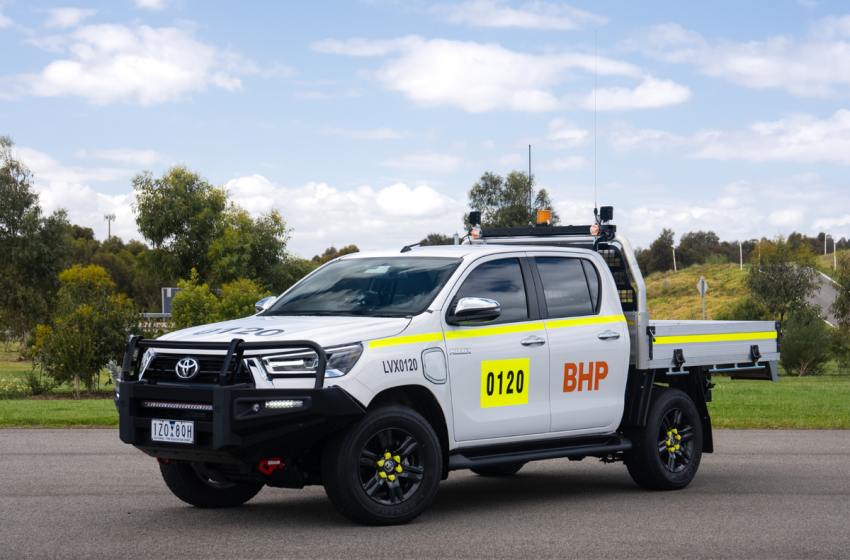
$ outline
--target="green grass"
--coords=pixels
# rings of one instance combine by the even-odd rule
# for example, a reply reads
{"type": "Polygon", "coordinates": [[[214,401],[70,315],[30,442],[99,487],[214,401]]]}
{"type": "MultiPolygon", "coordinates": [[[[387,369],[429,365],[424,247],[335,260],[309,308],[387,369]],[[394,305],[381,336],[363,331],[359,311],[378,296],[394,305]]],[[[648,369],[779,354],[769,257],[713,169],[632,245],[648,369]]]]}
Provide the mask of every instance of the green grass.
{"type": "Polygon", "coordinates": [[[738,264],[717,264],[713,265],[696,265],[674,272],[654,273],[645,279],[647,287],[647,304],[650,317],[654,319],[670,319],[689,320],[702,319],[702,300],[696,287],[700,277],[704,276],[709,287],[706,296],[706,318],[711,320],[720,312],[729,309],[736,300],[746,295],[748,291],[743,282],[748,270],[747,265],[742,272],[738,264]]]}
{"type": "Polygon", "coordinates": [[[17,427],[34,427],[57,428],[80,427],[118,427],[118,415],[112,399],[103,399],[81,400],[67,399],[69,400],[0,400],[0,428],[17,427]]]}
{"type": "Polygon", "coordinates": [[[708,405],[714,427],[721,428],[839,429],[850,429],[850,376],[823,376],[819,377],[782,377],[779,382],[748,380],[732,380],[727,377],[714,377],[716,385],[712,392],[713,402],[708,405]]]}

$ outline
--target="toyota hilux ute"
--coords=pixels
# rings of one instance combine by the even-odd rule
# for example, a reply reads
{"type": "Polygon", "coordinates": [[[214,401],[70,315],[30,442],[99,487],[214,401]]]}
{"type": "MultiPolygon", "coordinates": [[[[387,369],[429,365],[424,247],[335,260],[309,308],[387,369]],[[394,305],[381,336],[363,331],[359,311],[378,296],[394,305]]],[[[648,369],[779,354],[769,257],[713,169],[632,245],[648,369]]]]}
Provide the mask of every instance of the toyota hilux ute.
{"type": "MultiPolygon", "coordinates": [[[[645,285],[629,242],[609,223],[613,210],[604,206],[593,226],[551,226],[547,222],[523,228],[473,228],[461,245],[394,249],[345,255],[317,269],[280,296],[259,302],[256,316],[181,330],[154,340],[131,336],[116,394],[121,440],[156,458],[166,485],[179,499],[199,507],[232,507],[249,501],[265,486],[293,488],[322,484],[331,502],[345,517],[376,526],[406,523],[421,514],[451,470],[468,469],[481,476],[510,476],[530,461],[564,457],[624,463],[635,483],[653,491],[685,488],[695,476],[703,453],[714,451],[709,413],[713,373],[776,381],[780,329],[775,322],[649,320],[645,285]]],[[[470,214],[471,224],[481,223],[479,213],[470,214]]]]}

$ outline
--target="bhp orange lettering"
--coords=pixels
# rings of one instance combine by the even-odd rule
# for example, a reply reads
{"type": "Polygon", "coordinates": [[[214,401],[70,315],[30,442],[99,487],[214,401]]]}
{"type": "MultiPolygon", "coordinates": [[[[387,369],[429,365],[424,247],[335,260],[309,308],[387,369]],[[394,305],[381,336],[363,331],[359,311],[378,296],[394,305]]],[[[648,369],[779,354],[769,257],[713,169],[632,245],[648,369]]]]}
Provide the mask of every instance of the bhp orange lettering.
{"type": "Polygon", "coordinates": [[[576,378],[577,370],[576,365],[572,363],[567,363],[569,364],[565,364],[565,370],[563,392],[571,392],[575,390],[576,386],[576,378]]]}
{"type": "Polygon", "coordinates": [[[593,362],[588,362],[588,370],[585,374],[583,370],[584,363],[579,363],[578,384],[578,390],[582,392],[582,385],[585,380],[587,383],[587,390],[589,391],[593,389],[593,362]]]}
{"type": "Polygon", "coordinates": [[[608,367],[607,362],[601,361],[596,363],[596,372],[594,382],[594,390],[599,390],[599,381],[607,377],[608,367]]]}
{"type": "Polygon", "coordinates": [[[587,382],[586,391],[598,390],[600,381],[607,378],[609,370],[607,362],[601,361],[597,362],[579,363],[566,363],[564,367],[564,377],[563,392],[572,392],[576,390],[582,391],[584,382],[587,382]]]}

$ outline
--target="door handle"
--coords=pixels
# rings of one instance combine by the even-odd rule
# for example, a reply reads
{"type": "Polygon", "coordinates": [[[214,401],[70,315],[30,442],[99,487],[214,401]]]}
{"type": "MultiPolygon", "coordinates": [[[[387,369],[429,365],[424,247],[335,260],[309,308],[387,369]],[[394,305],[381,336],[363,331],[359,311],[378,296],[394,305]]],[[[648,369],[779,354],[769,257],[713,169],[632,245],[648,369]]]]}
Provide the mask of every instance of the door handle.
{"type": "Polygon", "coordinates": [[[535,336],[531,336],[521,341],[521,344],[525,346],[540,346],[545,344],[545,339],[535,336]]]}
{"type": "Polygon", "coordinates": [[[615,340],[620,338],[619,334],[613,331],[609,330],[599,333],[598,337],[599,339],[606,340],[612,339],[615,340]]]}

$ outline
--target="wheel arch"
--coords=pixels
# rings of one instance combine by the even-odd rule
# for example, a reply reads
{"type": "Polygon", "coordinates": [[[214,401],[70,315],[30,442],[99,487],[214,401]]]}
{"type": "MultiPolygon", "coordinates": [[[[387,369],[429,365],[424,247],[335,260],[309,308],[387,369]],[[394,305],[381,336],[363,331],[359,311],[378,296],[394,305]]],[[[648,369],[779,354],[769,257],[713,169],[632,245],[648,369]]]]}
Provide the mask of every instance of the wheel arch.
{"type": "Polygon", "coordinates": [[[412,409],[422,415],[431,426],[437,436],[441,446],[443,465],[442,479],[444,480],[448,477],[449,469],[449,440],[448,427],[443,410],[434,394],[426,387],[419,385],[402,385],[383,390],[372,399],[368,407],[370,409],[381,403],[393,403],[402,405],[412,409]]]}

